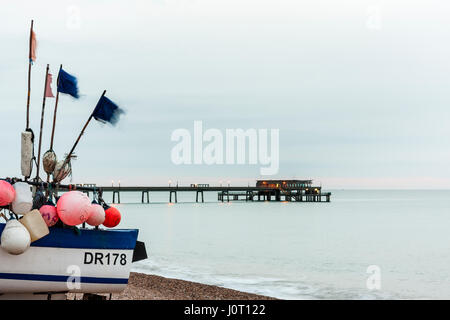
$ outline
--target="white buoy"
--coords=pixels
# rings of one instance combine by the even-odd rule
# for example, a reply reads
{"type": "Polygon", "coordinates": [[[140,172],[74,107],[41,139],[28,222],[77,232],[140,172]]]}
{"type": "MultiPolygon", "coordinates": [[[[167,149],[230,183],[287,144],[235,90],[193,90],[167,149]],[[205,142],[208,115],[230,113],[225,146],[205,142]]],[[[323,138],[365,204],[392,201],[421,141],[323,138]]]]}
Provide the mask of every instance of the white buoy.
{"type": "Polygon", "coordinates": [[[31,175],[32,168],[33,148],[32,136],[33,136],[32,132],[28,131],[26,131],[21,133],[21,169],[22,175],[26,177],[30,177],[31,175]]]}
{"type": "Polygon", "coordinates": [[[28,249],[30,245],[31,239],[30,235],[27,229],[17,220],[12,219],[7,222],[1,236],[1,247],[9,253],[14,255],[18,255],[24,252],[28,249]]]}
{"type": "Polygon", "coordinates": [[[30,187],[27,183],[23,182],[16,182],[13,186],[16,192],[16,196],[13,202],[12,203],[12,209],[14,213],[23,215],[31,211],[33,203],[31,188],[30,187]]]}

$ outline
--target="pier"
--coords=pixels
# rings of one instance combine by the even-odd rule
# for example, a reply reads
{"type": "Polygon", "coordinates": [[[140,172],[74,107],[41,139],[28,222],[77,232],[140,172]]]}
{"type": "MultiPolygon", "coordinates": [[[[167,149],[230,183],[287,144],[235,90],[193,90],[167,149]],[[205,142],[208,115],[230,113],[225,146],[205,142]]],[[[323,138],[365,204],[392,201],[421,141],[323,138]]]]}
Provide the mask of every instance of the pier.
{"type": "Polygon", "coordinates": [[[141,203],[150,203],[151,193],[160,192],[164,192],[168,194],[168,203],[178,203],[177,195],[181,192],[190,192],[195,194],[195,202],[204,202],[204,192],[217,192],[217,199],[219,202],[242,201],[250,202],[257,201],[276,201],[299,202],[330,202],[331,196],[331,192],[322,192],[322,187],[313,185],[311,180],[258,180],[255,186],[211,186],[208,184],[192,184],[189,186],[132,186],[97,186],[90,184],[76,185],[75,187],[82,191],[89,193],[86,187],[96,189],[99,193],[108,192],[112,192],[112,203],[120,203],[120,194],[126,192],[141,193],[141,203]]]}

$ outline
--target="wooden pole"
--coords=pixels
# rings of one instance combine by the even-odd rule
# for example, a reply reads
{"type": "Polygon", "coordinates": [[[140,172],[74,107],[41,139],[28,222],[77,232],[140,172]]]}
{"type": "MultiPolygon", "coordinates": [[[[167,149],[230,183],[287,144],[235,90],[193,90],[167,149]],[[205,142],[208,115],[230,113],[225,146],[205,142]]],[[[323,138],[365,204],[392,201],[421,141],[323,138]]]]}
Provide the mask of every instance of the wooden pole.
{"type": "Polygon", "coordinates": [[[39,141],[38,152],[37,167],[37,171],[36,180],[39,179],[40,159],[41,152],[42,136],[43,126],[44,116],[46,97],[46,93],[48,76],[49,68],[49,64],[47,64],[46,72],[44,89],[43,100],[42,110],[41,115],[40,130],[39,141]]]}
{"type": "MultiPolygon", "coordinates": [[[[55,129],[56,119],[57,110],[59,98],[58,83],[59,85],[59,72],[60,72],[62,68],[62,64],[61,63],[57,78],[57,93],[55,101],[54,113],[53,118],[53,123],[51,137],[50,148],[49,150],[53,151],[53,146],[55,129]]],[[[50,180],[50,174],[47,173],[47,182],[51,181],[50,180]]]]}
{"type": "MultiPolygon", "coordinates": [[[[64,170],[63,169],[68,162],[69,162],[72,155],[77,145],[80,140],[82,135],[83,135],[86,128],[90,122],[93,117],[95,111],[95,107],[94,109],[84,126],[81,131],[78,137],[69,153],[66,157],[63,164],[60,169],[60,170],[64,170]]],[[[106,91],[105,89],[103,93],[100,98],[100,99],[105,95],[106,91]]],[[[59,172],[58,173],[59,175],[59,172]]]]}
{"type": "Polygon", "coordinates": [[[31,20],[30,36],[29,41],[29,55],[28,78],[28,86],[27,103],[26,122],[26,129],[29,129],[29,109],[30,102],[31,82],[31,64],[32,66],[31,59],[31,52],[32,40],[33,24],[33,20],[31,20]]]}
{"type": "MultiPolygon", "coordinates": [[[[58,77],[56,79],[56,91],[55,108],[53,112],[53,119],[52,136],[50,140],[50,148],[49,150],[53,151],[53,139],[55,135],[56,117],[56,112],[58,109],[59,91],[58,92],[59,76],[59,72],[61,72],[62,67],[62,63],[59,67],[58,77]]],[[[47,173],[47,182],[50,182],[50,173],[47,173]]]]}
{"type": "MultiPolygon", "coordinates": [[[[56,117],[58,104],[59,98],[59,92],[57,88],[57,93],[55,103],[53,119],[53,124],[51,138],[50,146],[50,150],[53,150],[54,135],[55,131],[56,117]]],[[[60,72],[62,68],[62,63],[60,66],[60,69],[58,73],[57,82],[57,86],[58,88],[59,80],[59,72],[60,72]]]]}

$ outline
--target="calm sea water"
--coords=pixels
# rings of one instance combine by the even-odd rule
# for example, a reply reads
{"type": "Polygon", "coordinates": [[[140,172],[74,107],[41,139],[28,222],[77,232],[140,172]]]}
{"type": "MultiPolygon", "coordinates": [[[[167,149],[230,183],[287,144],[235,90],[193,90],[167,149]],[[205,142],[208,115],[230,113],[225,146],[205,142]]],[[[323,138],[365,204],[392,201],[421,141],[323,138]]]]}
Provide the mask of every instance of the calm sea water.
{"type": "MultiPolygon", "coordinates": [[[[140,229],[139,239],[146,242],[149,259],[136,263],[134,271],[222,286],[229,288],[286,299],[422,299],[427,298],[450,299],[450,191],[333,191],[332,203],[314,203],[240,202],[218,203],[216,193],[205,194],[206,203],[195,203],[195,193],[183,193],[178,196],[178,201],[191,201],[186,203],[168,204],[168,193],[150,194],[152,204],[140,204],[140,194],[121,194],[122,204],[118,205],[123,215],[121,227],[136,227],[140,229]],[[369,274],[366,269],[372,265],[379,266],[381,290],[369,290],[366,284],[369,274]]],[[[110,194],[104,198],[111,201],[110,194]]]]}

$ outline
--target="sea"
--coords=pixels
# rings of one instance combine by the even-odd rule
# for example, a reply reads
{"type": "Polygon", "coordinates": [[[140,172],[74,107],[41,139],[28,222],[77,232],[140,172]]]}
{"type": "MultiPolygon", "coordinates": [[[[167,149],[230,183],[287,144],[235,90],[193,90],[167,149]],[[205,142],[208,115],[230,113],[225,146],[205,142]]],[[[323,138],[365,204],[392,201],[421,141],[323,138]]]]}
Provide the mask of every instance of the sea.
{"type": "MultiPolygon", "coordinates": [[[[284,299],[450,299],[450,190],[330,190],[332,194],[331,203],[267,202],[217,202],[217,193],[205,193],[205,203],[195,203],[195,192],[178,193],[178,203],[169,205],[169,193],[150,193],[150,204],[141,204],[141,193],[121,193],[121,204],[114,205],[122,212],[121,228],[139,228],[139,240],[145,242],[149,259],[134,263],[132,271],[214,285],[284,299]]],[[[105,201],[112,201],[112,194],[105,193],[105,201]]]]}

